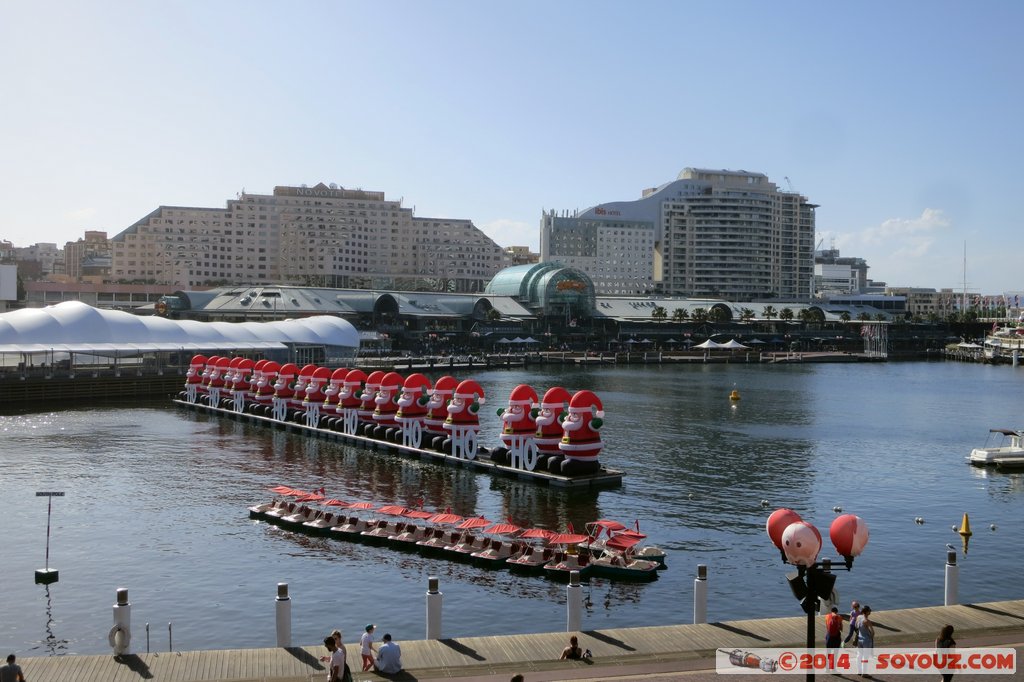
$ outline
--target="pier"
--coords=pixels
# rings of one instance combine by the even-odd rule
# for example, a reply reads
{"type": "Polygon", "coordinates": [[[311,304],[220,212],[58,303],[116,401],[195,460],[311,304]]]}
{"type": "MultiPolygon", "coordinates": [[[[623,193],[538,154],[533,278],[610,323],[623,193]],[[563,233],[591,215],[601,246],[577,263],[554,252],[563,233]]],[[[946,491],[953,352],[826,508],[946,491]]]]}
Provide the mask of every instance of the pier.
{"type": "MultiPolygon", "coordinates": [[[[408,640],[399,632],[393,633],[402,650],[403,672],[389,678],[370,672],[359,672],[358,644],[352,641],[357,633],[353,627],[343,627],[347,658],[355,680],[507,679],[519,672],[529,681],[575,679],[603,679],[628,676],[643,678],[683,671],[712,669],[715,649],[804,646],[806,618],[795,617],[588,631],[578,633],[580,646],[593,652],[591,661],[557,661],[569,635],[564,632],[427,640],[408,640]]],[[[326,651],[320,643],[299,647],[140,653],[117,658],[111,655],[33,657],[22,653],[18,658],[28,681],[67,680],[75,682],[135,682],[139,680],[209,682],[309,682],[326,679],[326,669],[319,659],[326,651]]],[[[971,639],[985,644],[1019,645],[1024,639],[1024,599],[972,605],[940,606],[872,612],[876,633],[876,647],[911,645],[933,648],[935,636],[945,623],[953,624],[959,647],[968,646],[971,639]]],[[[229,624],[252,629],[254,638],[269,638],[251,624],[229,624]]],[[[971,679],[974,675],[957,675],[957,679],[971,679]]],[[[818,644],[823,647],[823,624],[818,644]]]]}
{"type": "Polygon", "coordinates": [[[217,416],[265,426],[299,434],[359,446],[367,450],[381,450],[411,458],[437,462],[446,465],[466,467],[477,471],[510,477],[556,487],[579,488],[617,486],[621,484],[624,472],[602,466],[596,473],[568,476],[554,473],[541,469],[530,470],[501,465],[487,459],[488,451],[481,450],[478,455],[471,459],[453,456],[439,451],[405,446],[398,443],[321,428],[310,427],[299,423],[280,421],[272,418],[174,399],[175,403],[182,407],[217,416]]]}

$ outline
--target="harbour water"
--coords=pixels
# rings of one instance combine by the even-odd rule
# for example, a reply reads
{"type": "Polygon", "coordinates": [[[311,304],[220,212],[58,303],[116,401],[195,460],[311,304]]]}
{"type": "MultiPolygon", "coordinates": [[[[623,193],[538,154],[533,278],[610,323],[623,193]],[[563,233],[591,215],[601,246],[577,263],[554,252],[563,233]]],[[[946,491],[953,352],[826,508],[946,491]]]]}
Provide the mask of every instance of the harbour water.
{"type": "Polygon", "coordinates": [[[497,440],[497,410],[516,383],[595,390],[605,403],[605,464],[628,472],[621,488],[569,491],[391,456],[197,414],[163,403],[116,407],[62,406],[58,411],[0,416],[0,478],[5,506],[0,522],[0,649],[30,655],[109,652],[107,638],[116,588],[127,587],[132,605],[133,651],[146,651],[145,623],[150,623],[152,650],[167,650],[169,622],[175,649],[273,646],[276,583],[291,585],[294,642],[312,643],[337,626],[351,642],[369,621],[400,639],[423,638],[427,576],[439,575],[444,596],[443,635],[462,636],[562,630],[565,626],[564,584],[390,550],[306,536],[248,519],[245,507],[268,498],[273,484],[319,489],[344,500],[423,507],[560,529],[602,517],[634,522],[668,553],[669,568],[650,584],[624,584],[595,579],[585,586],[584,630],[691,622],[693,581],[698,563],[708,565],[710,620],[798,615],[779,556],[764,534],[765,517],[776,507],[789,506],[819,527],[825,537],[838,506],[867,520],[872,535],[864,555],[836,583],[843,602],[856,597],[878,609],[941,604],[946,543],[961,547],[953,527],[968,511],[975,535],[961,563],[960,600],[974,602],[1022,597],[1019,568],[1024,562],[1024,475],[973,470],[963,459],[994,428],[1024,428],[1024,369],[948,363],[859,364],[548,368],[522,373],[495,371],[476,375],[488,396],[482,414],[486,442],[497,440]],[[60,581],[45,588],[32,582],[45,557],[47,504],[35,491],[65,490],[54,502],[49,564],[60,571],[60,581]],[[743,396],[737,404],[726,399],[733,388],[743,396]]]}

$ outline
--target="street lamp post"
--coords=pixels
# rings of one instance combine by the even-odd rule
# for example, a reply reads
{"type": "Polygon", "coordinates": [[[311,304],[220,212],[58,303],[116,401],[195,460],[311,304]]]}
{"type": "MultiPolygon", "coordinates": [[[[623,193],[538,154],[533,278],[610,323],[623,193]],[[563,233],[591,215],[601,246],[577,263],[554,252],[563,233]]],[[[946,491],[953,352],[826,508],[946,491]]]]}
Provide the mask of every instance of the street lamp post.
{"type": "MultiPolygon", "coordinates": [[[[829,599],[836,580],[833,568],[850,571],[855,557],[860,555],[868,541],[869,531],[864,521],[853,514],[845,514],[838,517],[831,524],[829,534],[833,545],[844,560],[844,564],[834,567],[830,558],[816,561],[822,545],[821,536],[816,527],[805,521],[795,512],[789,509],[778,509],[769,516],[766,525],[766,531],[773,544],[779,549],[783,563],[796,566],[797,571],[787,575],[790,587],[807,615],[806,638],[806,648],[812,651],[815,647],[815,614],[818,609],[820,599],[829,599]]],[[[806,676],[807,682],[812,682],[816,676],[810,667],[806,676]]]]}

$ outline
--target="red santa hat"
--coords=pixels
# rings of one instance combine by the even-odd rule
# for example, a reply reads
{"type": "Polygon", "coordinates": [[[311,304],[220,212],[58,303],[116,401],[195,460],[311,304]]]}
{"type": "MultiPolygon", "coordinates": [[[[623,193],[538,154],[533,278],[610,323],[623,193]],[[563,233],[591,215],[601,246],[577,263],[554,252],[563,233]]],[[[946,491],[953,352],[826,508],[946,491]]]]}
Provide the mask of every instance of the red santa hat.
{"type": "Polygon", "coordinates": [[[402,376],[396,372],[389,372],[383,376],[380,381],[380,388],[395,391],[402,387],[404,380],[402,376]]]}
{"type": "Polygon", "coordinates": [[[446,375],[441,377],[440,377],[434,385],[432,393],[444,396],[452,394],[459,384],[458,380],[451,376],[446,375]]]}
{"type": "Polygon", "coordinates": [[[483,390],[475,380],[467,379],[458,384],[454,392],[454,396],[463,399],[474,400],[480,404],[485,403],[485,395],[483,390]]]}
{"type": "Polygon", "coordinates": [[[298,368],[296,364],[292,363],[286,363],[278,369],[278,373],[280,377],[290,378],[295,376],[298,372],[298,368]]]}
{"type": "Polygon", "coordinates": [[[198,355],[194,355],[190,362],[190,367],[196,368],[205,366],[208,360],[207,356],[196,354],[198,355]]]}
{"type": "Polygon", "coordinates": [[[520,384],[515,387],[510,394],[509,399],[509,405],[517,405],[532,406],[537,402],[538,398],[536,391],[531,386],[524,384],[520,384]]]}
{"type": "Polygon", "coordinates": [[[306,364],[299,372],[299,376],[304,377],[311,377],[318,368],[318,366],[314,364],[306,364]]]}
{"type": "Polygon", "coordinates": [[[329,379],[331,375],[331,370],[326,367],[317,367],[312,376],[317,379],[321,380],[323,382],[329,379]]]}
{"type": "Polygon", "coordinates": [[[333,382],[343,382],[346,378],[350,370],[347,368],[339,368],[334,370],[331,374],[330,379],[333,382]]]}
{"type": "Polygon", "coordinates": [[[595,417],[604,418],[603,406],[598,396],[591,391],[587,390],[581,390],[573,395],[569,404],[569,413],[581,414],[590,413],[595,417]]]}
{"type": "Polygon", "coordinates": [[[556,386],[548,389],[543,398],[540,407],[543,409],[549,409],[564,408],[565,404],[569,402],[571,397],[568,391],[564,387],[556,386]]]}
{"type": "Polygon", "coordinates": [[[265,376],[268,375],[273,375],[278,373],[280,369],[280,365],[276,361],[268,361],[263,365],[262,370],[265,376]]]}
{"type": "Polygon", "coordinates": [[[413,391],[417,392],[422,391],[429,391],[431,388],[431,382],[426,376],[420,373],[413,373],[406,378],[403,384],[403,390],[408,391],[413,391]]]}
{"type": "Polygon", "coordinates": [[[359,386],[367,380],[367,375],[362,370],[356,369],[351,369],[345,376],[344,384],[347,386],[359,386]]]}

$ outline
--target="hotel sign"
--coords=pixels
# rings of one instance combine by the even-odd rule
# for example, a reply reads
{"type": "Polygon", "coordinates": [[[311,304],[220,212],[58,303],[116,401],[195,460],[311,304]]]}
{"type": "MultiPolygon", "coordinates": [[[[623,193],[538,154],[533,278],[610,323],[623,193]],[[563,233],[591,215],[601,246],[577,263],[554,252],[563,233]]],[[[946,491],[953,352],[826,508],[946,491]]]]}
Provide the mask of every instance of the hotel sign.
{"type": "Polygon", "coordinates": [[[598,215],[621,216],[621,211],[617,210],[608,210],[598,206],[595,210],[595,214],[598,215]]]}

